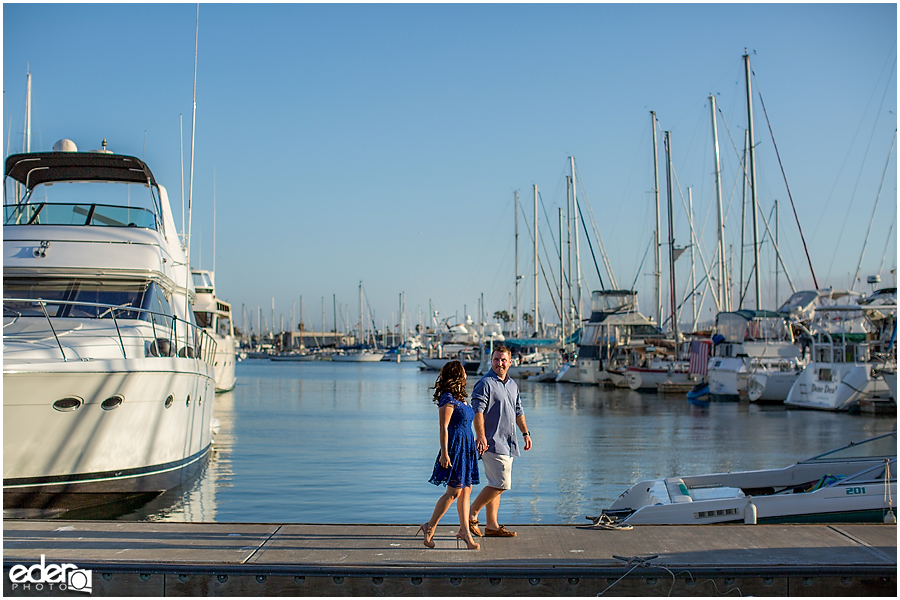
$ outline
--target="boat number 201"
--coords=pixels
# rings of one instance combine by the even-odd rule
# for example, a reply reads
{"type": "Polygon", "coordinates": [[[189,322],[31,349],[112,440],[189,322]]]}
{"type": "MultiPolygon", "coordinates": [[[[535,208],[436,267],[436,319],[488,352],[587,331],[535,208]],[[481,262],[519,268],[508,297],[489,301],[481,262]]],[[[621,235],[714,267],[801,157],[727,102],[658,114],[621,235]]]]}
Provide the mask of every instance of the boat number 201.
{"type": "Polygon", "coordinates": [[[845,490],[847,495],[852,495],[865,494],[865,487],[849,487],[845,490]]]}

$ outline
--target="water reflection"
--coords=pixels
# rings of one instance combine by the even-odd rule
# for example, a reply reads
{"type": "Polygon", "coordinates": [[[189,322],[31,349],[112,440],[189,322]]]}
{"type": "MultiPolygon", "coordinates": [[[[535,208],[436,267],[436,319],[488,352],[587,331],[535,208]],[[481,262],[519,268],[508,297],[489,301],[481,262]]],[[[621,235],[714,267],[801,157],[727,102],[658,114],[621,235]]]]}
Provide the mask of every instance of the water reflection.
{"type": "MultiPolygon", "coordinates": [[[[236,390],[216,397],[215,417],[221,422],[211,458],[200,476],[187,487],[168,492],[121,519],[187,521],[337,523],[414,523],[426,519],[442,489],[427,483],[438,449],[437,411],[429,389],[437,373],[420,371],[415,363],[309,363],[248,360],[239,364],[236,390]]],[[[689,405],[684,398],[568,384],[540,384],[521,381],[522,399],[535,447],[515,461],[512,490],[504,494],[500,521],[507,523],[584,523],[584,516],[597,514],[636,481],[659,476],[780,467],[843,444],[896,429],[896,417],[856,416],[736,403],[712,403],[707,409],[689,405]]]]}

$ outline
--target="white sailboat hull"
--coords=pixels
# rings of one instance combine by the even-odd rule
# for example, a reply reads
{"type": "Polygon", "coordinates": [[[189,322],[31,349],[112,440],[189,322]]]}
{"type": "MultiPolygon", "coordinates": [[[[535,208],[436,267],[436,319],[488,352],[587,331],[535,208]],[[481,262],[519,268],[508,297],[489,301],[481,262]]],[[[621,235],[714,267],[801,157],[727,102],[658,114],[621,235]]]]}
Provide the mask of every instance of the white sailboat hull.
{"type": "Polygon", "coordinates": [[[744,360],[740,358],[729,358],[715,357],[710,360],[707,373],[710,395],[715,398],[737,400],[741,394],[747,392],[747,372],[744,360]]]}
{"type": "Polygon", "coordinates": [[[586,359],[578,358],[575,365],[578,383],[596,385],[601,381],[600,361],[595,359],[586,359]]]}
{"type": "Polygon", "coordinates": [[[792,387],[785,401],[785,405],[802,408],[836,411],[846,410],[852,405],[860,400],[878,397],[887,398],[891,393],[883,379],[871,377],[871,367],[865,364],[843,363],[813,363],[808,365],[792,387]]]}
{"type": "Polygon", "coordinates": [[[801,369],[784,371],[770,370],[757,371],[749,374],[747,387],[749,400],[755,402],[783,402],[789,394],[791,389],[800,376],[801,369]]]}
{"type": "Polygon", "coordinates": [[[675,368],[674,365],[672,369],[635,367],[628,367],[626,374],[628,385],[632,390],[651,390],[656,391],[660,383],[686,384],[691,383],[685,364],[685,369],[675,368]]]}
{"type": "Polygon", "coordinates": [[[336,362],[380,362],[384,354],[383,352],[361,352],[359,353],[338,354],[338,353],[332,355],[332,360],[336,362]]]}

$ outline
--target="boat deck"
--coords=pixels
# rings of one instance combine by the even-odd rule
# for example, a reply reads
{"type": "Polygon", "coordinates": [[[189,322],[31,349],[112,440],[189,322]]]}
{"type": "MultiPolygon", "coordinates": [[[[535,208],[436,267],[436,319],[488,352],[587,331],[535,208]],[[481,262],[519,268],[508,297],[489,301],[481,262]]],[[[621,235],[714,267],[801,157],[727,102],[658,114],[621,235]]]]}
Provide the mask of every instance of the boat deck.
{"type": "Polygon", "coordinates": [[[34,595],[35,589],[13,588],[8,575],[13,565],[39,563],[43,554],[47,564],[70,563],[92,571],[93,595],[367,595],[478,595],[669,595],[842,596],[846,595],[897,596],[897,525],[869,524],[799,525],[641,526],[628,530],[608,530],[570,525],[509,526],[518,532],[517,538],[481,538],[481,551],[457,549],[452,522],[439,526],[434,550],[424,548],[414,525],[326,525],[127,522],[115,521],[8,520],[4,521],[4,595],[34,595]]]}

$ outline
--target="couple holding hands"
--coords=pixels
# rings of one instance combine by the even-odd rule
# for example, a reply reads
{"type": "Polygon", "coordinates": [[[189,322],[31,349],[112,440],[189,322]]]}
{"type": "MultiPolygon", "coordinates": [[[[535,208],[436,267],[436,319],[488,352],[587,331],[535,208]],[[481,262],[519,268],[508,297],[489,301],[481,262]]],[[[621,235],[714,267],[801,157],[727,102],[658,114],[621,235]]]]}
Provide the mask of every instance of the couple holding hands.
{"type": "Polygon", "coordinates": [[[523,434],[525,451],[532,449],[532,442],[521,405],[517,385],[507,374],[512,361],[510,350],[503,345],[493,350],[491,358],[492,369],[475,384],[470,404],[467,399],[465,370],[459,361],[448,362],[442,369],[434,385],[434,402],[439,406],[439,431],[440,449],[430,481],[436,485],[445,485],[447,489],[437,502],[430,520],[419,527],[424,536],[424,546],[435,548],[433,539],[437,524],[455,500],[459,516],[460,528],[456,535],[457,543],[464,541],[469,550],[478,550],[481,546],[471,537],[515,537],[516,533],[508,530],[497,522],[501,494],[510,488],[513,457],[520,456],[516,428],[523,434]],[[488,483],[470,505],[471,485],[479,484],[478,459],[480,455],[488,483]],[[487,510],[484,533],[479,528],[478,514],[483,507],[487,510]]]}

